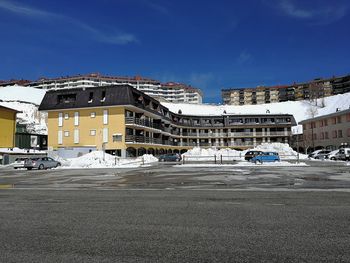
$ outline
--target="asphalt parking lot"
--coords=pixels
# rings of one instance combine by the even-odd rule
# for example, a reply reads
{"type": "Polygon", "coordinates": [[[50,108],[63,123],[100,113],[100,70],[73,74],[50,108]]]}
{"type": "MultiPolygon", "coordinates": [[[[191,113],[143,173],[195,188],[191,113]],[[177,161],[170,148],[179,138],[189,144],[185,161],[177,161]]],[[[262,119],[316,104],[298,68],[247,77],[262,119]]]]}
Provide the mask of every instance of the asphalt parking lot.
{"type": "Polygon", "coordinates": [[[0,168],[0,262],[7,262],[350,262],[350,234],[349,229],[350,207],[350,179],[349,166],[333,164],[332,166],[319,163],[296,167],[191,167],[169,164],[164,164],[131,169],[58,169],[43,171],[31,171],[0,168]]]}

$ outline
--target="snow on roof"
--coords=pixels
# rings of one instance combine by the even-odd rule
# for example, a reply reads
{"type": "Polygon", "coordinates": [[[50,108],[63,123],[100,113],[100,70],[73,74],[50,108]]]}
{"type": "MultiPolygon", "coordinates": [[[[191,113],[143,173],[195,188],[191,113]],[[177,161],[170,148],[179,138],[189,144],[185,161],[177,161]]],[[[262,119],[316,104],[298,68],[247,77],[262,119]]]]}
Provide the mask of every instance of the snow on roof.
{"type": "Polygon", "coordinates": [[[38,89],[30,87],[26,87],[14,85],[15,86],[12,86],[0,87],[0,101],[17,101],[31,103],[38,105],[40,105],[41,102],[44,96],[46,91],[41,89],[38,89]]]}
{"type": "Polygon", "coordinates": [[[271,114],[292,114],[297,122],[313,117],[312,114],[319,116],[326,115],[335,112],[339,108],[342,110],[348,109],[350,105],[350,93],[346,93],[328,97],[317,100],[317,107],[315,102],[305,101],[289,101],[277,103],[253,105],[244,105],[240,106],[230,105],[221,105],[199,104],[183,104],[163,102],[161,103],[171,111],[177,113],[180,109],[184,115],[215,116],[227,114],[266,114],[267,110],[271,114]]]}

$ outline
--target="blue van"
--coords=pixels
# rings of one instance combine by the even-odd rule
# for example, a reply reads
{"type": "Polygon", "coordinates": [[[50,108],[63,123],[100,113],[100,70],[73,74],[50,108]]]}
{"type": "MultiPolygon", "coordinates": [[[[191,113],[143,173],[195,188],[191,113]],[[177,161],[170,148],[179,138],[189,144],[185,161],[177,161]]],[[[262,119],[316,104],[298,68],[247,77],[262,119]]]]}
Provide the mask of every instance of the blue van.
{"type": "Polygon", "coordinates": [[[277,152],[263,152],[258,155],[254,156],[250,161],[255,163],[272,162],[280,161],[280,158],[277,152]]]}

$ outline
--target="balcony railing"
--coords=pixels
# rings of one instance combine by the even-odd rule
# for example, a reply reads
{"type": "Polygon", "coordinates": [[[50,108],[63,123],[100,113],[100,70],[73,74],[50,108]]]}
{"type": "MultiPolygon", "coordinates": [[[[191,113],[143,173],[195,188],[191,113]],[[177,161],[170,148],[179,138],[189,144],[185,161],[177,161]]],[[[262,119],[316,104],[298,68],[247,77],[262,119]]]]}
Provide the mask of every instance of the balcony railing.
{"type": "Polygon", "coordinates": [[[160,125],[161,124],[155,123],[154,123],[146,119],[142,119],[133,117],[125,117],[125,123],[128,124],[134,124],[138,125],[152,128],[161,130],[165,128],[160,125]]]}

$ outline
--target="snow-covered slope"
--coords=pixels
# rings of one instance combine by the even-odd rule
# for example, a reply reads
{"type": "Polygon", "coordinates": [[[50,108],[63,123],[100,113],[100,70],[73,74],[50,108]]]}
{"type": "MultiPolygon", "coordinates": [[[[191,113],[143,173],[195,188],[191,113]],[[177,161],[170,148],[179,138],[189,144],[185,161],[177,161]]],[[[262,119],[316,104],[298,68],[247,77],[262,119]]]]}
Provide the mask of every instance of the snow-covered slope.
{"type": "Polygon", "coordinates": [[[304,101],[290,101],[277,103],[254,105],[245,105],[241,106],[225,105],[193,104],[179,104],[162,102],[162,104],[176,114],[180,109],[184,115],[221,115],[225,110],[227,114],[266,114],[267,110],[272,114],[293,114],[297,122],[313,117],[329,114],[335,112],[337,108],[344,110],[349,108],[350,104],[350,93],[349,93],[327,97],[323,99],[318,99],[317,104],[319,106],[315,106],[316,102],[304,101]],[[324,107],[320,106],[324,103],[324,107]]]}
{"type": "Polygon", "coordinates": [[[17,115],[17,119],[20,124],[26,124],[28,131],[32,133],[43,134],[47,134],[47,129],[46,122],[47,114],[44,112],[39,112],[38,108],[45,94],[45,90],[42,90],[29,87],[24,87],[15,85],[15,86],[0,87],[0,105],[20,111],[17,115]]]}

